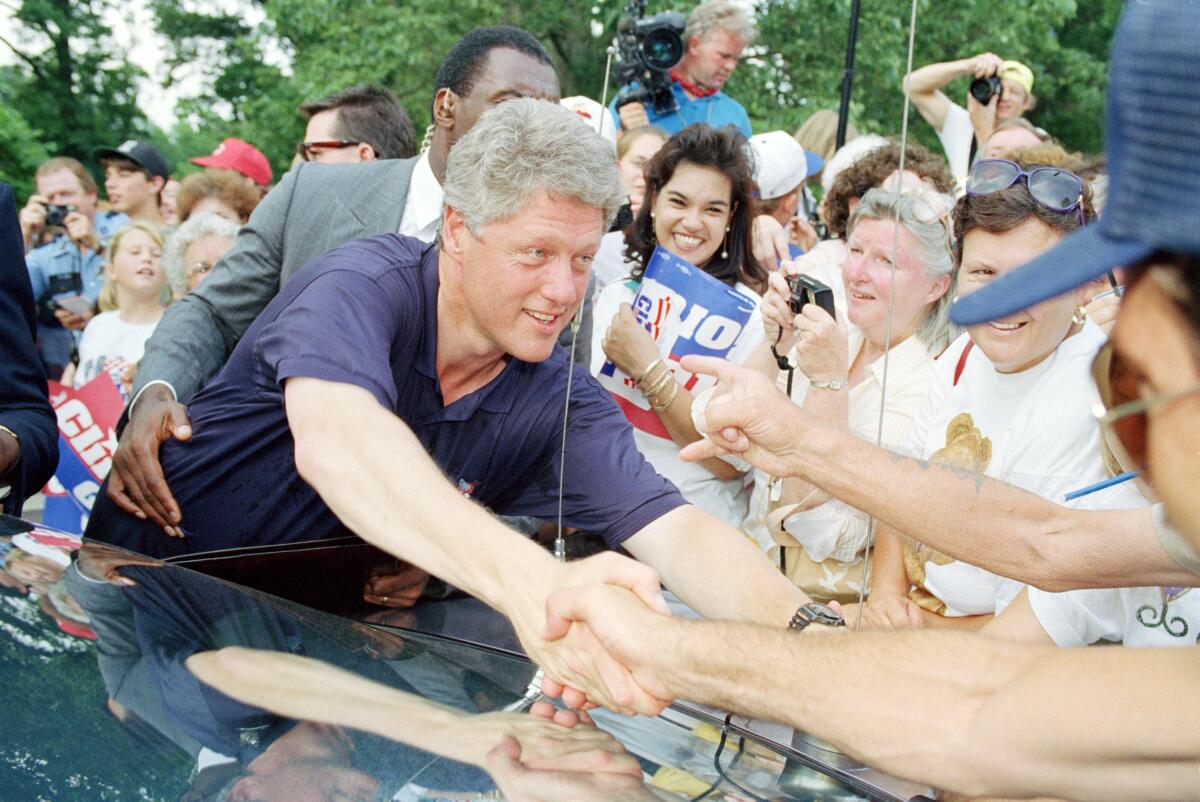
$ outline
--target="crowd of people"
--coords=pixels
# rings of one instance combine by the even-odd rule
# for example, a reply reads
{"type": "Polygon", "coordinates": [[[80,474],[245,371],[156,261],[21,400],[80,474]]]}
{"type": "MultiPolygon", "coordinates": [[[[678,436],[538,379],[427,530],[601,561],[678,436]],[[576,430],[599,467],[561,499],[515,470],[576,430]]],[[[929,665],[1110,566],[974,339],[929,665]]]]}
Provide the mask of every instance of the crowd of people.
{"type": "Polygon", "coordinates": [[[407,111],[385,90],[362,84],[301,106],[308,124],[291,169],[276,183],[264,154],[230,137],[180,182],[148,141],[97,150],[107,200],[81,162],[60,156],[43,163],[20,214],[0,187],[4,276],[14,342],[0,410],[0,468],[13,514],[54,469],[55,435],[44,379],[80,388],[106,374],[125,392],[127,421],[84,534],[150,557],[354,534],[405,561],[406,571],[373,579],[365,598],[384,607],[416,604],[431,575],[501,611],[566,704],[653,714],[679,695],[802,726],[883,769],[958,793],[1083,798],[1177,798],[1200,793],[1191,694],[1178,706],[1117,699],[1135,677],[1194,683],[1200,615],[1200,517],[1194,496],[1199,211],[1186,179],[1200,175],[1194,138],[1170,134],[1200,123],[1200,95],[1176,65],[1200,66],[1195,21],[1169,1],[1129,7],[1114,52],[1106,159],[1071,153],[1029,120],[1037,77],[1027,65],[989,53],[915,69],[898,87],[939,135],[944,155],[895,137],[835,133],[836,114],[819,110],[797,131],[753,131],[744,108],[721,90],[756,31],[742,4],[708,0],[689,15],[683,59],[669,72],[678,111],[663,116],[639,102],[562,101],[553,59],[534,35],[505,25],[475,29],[454,45],[432,82],[431,125],[420,147],[407,111]],[[523,533],[563,525],[612,552],[563,564],[523,533]],[[840,702],[794,678],[834,675],[867,693],[840,702]],[[1057,651],[1100,642],[1182,648],[1171,652],[1057,651]],[[1172,104],[1138,105],[1154,80],[1179,91],[1172,104]],[[960,106],[943,89],[962,76],[975,79],[960,106]]]}

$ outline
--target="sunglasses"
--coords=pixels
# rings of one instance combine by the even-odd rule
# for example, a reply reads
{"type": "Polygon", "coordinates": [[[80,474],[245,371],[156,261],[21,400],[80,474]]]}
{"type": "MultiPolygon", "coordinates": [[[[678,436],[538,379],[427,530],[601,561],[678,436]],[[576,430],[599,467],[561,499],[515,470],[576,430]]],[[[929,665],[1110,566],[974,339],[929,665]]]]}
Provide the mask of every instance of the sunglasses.
{"type": "Polygon", "coordinates": [[[1078,209],[1080,226],[1085,224],[1083,205],[1083,180],[1074,174],[1062,169],[1050,167],[1037,167],[1029,171],[1023,170],[1017,163],[1004,159],[985,159],[977,162],[971,169],[967,179],[965,190],[967,195],[985,195],[1007,190],[1023,178],[1032,197],[1045,208],[1058,212],[1067,212],[1078,209]]]}
{"type": "Polygon", "coordinates": [[[320,150],[336,149],[341,149],[356,146],[362,143],[356,141],[338,140],[329,140],[325,141],[299,142],[296,148],[297,153],[303,161],[312,161],[320,150]]]}
{"type": "Polygon", "coordinates": [[[1093,412],[1101,426],[1103,440],[1122,468],[1143,471],[1147,468],[1148,410],[1174,402],[1189,396],[1200,394],[1200,385],[1169,393],[1142,398],[1140,391],[1142,379],[1126,366],[1109,341],[1101,348],[1092,364],[1092,373],[1102,402],[1093,412]]]}

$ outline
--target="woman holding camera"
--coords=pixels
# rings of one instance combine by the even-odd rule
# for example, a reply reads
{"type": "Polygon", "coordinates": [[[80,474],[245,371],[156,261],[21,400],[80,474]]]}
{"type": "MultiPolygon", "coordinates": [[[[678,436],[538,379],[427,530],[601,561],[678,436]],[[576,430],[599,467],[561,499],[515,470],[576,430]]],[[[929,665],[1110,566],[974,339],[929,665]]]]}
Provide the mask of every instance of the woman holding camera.
{"type": "MultiPolygon", "coordinates": [[[[949,343],[948,311],[953,268],[948,196],[926,190],[898,194],[893,190],[871,189],[861,199],[847,224],[847,259],[841,266],[836,320],[816,303],[806,303],[797,315],[789,305],[790,289],[783,273],[773,274],[762,306],[767,338],[794,374],[789,379],[792,399],[813,417],[873,441],[879,432],[881,413],[883,444],[894,448],[906,442],[913,419],[926,396],[936,357],[949,343]],[[887,354],[888,383],[884,394],[883,378],[885,350],[887,354]]],[[[864,574],[862,554],[870,535],[870,519],[863,513],[826,495],[801,480],[790,478],[779,483],[760,473],[757,478],[746,531],[762,540],[762,523],[775,541],[780,566],[796,584],[818,600],[856,601],[864,574]]],[[[799,273],[795,265],[784,263],[785,274],[799,273]]]]}
{"type": "Polygon", "coordinates": [[[700,439],[691,418],[692,393],[679,381],[653,337],[636,321],[631,305],[654,248],[659,245],[745,295],[756,310],[729,350],[728,359],[742,364],[764,350],[759,304],[768,273],[751,253],[751,204],[754,182],[744,137],[734,127],[713,128],[704,124],[692,124],[670,138],[646,165],[645,200],[634,221],[625,231],[625,255],[630,268],[629,279],[612,283],[599,293],[593,310],[596,320],[591,371],[597,375],[607,359],[634,379],[672,439],[668,440],[634,429],[635,442],[656,470],[675,484],[687,500],[738,528],[746,515],[745,468],[717,458],[696,464],[679,460],[678,449],[700,439]]]}

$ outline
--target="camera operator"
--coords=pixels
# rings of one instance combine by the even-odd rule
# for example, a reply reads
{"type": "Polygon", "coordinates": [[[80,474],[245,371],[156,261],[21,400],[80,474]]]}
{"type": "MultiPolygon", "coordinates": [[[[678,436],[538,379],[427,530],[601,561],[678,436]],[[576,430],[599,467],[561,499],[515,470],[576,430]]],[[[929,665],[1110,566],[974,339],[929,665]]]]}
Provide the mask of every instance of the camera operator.
{"type": "Polygon", "coordinates": [[[73,332],[82,330],[91,316],[86,302],[96,303],[103,281],[103,251],[110,237],[129,220],[123,212],[97,212],[97,184],[79,161],[68,157],[55,157],[43,163],[35,172],[35,191],[19,215],[22,236],[28,250],[27,263],[34,296],[38,309],[38,335],[41,357],[50,378],[57,379],[68,362],[74,342],[73,332]],[[37,247],[47,231],[56,236],[48,243],[37,247]]]}
{"type": "Polygon", "coordinates": [[[911,100],[923,117],[937,132],[956,181],[964,181],[976,150],[981,151],[1002,122],[1020,117],[1035,107],[1036,99],[1032,93],[1034,80],[1033,72],[1021,62],[1002,59],[990,51],[971,58],[932,64],[914,71],[906,77],[905,85],[911,100]],[[973,82],[967,94],[967,109],[950,100],[941,89],[961,76],[973,76],[973,82]]]}
{"type": "Polygon", "coordinates": [[[748,116],[741,104],[723,93],[721,89],[732,73],[744,48],[753,42],[757,33],[752,19],[742,7],[728,0],[710,0],[696,7],[688,17],[682,37],[685,49],[682,59],[669,70],[670,87],[677,109],[663,114],[643,102],[623,102],[619,94],[610,107],[624,129],[654,124],[671,135],[690,124],[702,122],[715,127],[733,124],[749,139],[752,133],[748,116]]]}

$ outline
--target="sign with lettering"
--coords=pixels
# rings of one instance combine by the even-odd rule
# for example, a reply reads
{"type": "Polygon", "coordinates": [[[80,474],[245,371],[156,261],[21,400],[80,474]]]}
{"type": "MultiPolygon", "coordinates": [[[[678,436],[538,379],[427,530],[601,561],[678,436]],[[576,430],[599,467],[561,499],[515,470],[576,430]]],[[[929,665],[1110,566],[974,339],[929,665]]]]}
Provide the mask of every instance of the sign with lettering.
{"type": "Polygon", "coordinates": [[[124,404],[121,395],[109,374],[104,372],[80,389],[74,389],[52,381],[48,383],[51,403],[55,410],[58,422],[60,459],[54,475],[44,490],[47,498],[43,519],[45,523],[66,532],[78,534],[82,532],[100,486],[111,467],[112,456],[117,444],[115,429],[124,404]]]}
{"type": "MultiPolygon", "coordinates": [[[[648,263],[639,289],[632,303],[636,318],[651,334],[659,346],[660,353],[684,388],[695,395],[713,385],[713,378],[684,372],[678,361],[691,354],[726,358],[749,322],[757,304],[757,299],[729,286],[660,246],[656,248],[648,263]]],[[[632,425],[645,433],[669,440],[670,436],[660,419],[635,385],[634,379],[607,361],[598,374],[599,381],[610,391],[632,425]]]]}

